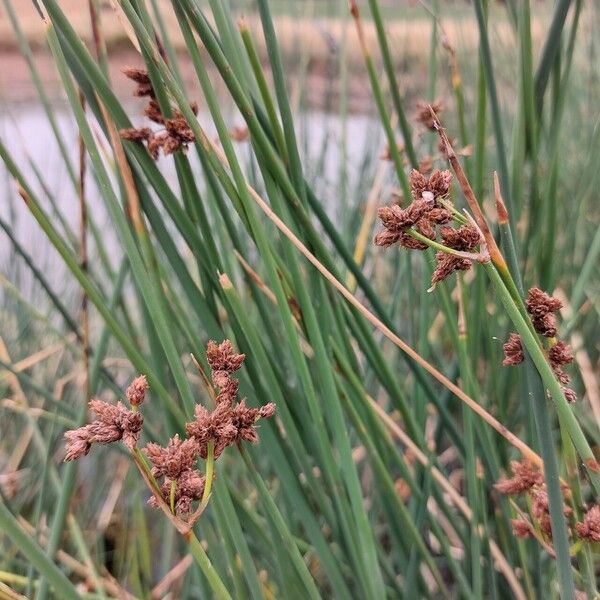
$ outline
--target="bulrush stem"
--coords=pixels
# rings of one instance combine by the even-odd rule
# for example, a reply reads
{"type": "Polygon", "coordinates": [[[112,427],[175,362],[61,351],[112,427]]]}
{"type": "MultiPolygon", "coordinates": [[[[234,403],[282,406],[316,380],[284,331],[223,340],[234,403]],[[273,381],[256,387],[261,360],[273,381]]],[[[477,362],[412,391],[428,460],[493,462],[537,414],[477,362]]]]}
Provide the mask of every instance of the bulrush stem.
{"type": "Polygon", "coordinates": [[[170,486],[170,493],[169,497],[170,501],[170,508],[172,513],[175,514],[175,500],[177,483],[176,480],[172,480],[170,486]]]}
{"type": "Polygon", "coordinates": [[[596,460],[587,440],[565,397],[560,384],[556,378],[536,337],[533,333],[495,267],[490,264],[483,265],[494,286],[502,303],[521,338],[523,344],[534,363],[546,388],[553,399],[561,424],[569,434],[580,458],[586,467],[592,484],[597,494],[600,494],[600,465],[596,460]]]}
{"type": "Polygon", "coordinates": [[[213,478],[214,474],[214,464],[215,460],[214,445],[215,445],[214,440],[209,440],[207,447],[206,474],[205,473],[206,480],[202,498],[201,501],[200,506],[206,506],[209,500],[211,494],[213,478]]]}
{"type": "Polygon", "coordinates": [[[201,569],[214,593],[216,598],[220,600],[232,600],[231,597],[219,575],[212,564],[202,545],[194,533],[191,530],[188,535],[188,544],[190,552],[201,569]]]}
{"type": "Polygon", "coordinates": [[[206,472],[205,475],[205,485],[202,498],[198,507],[188,520],[187,525],[188,532],[190,531],[200,518],[207,506],[212,492],[212,484],[214,476],[214,464],[215,460],[214,449],[214,440],[209,440],[207,447],[206,472]]]}
{"type": "Polygon", "coordinates": [[[457,250],[446,246],[428,238],[413,229],[409,229],[407,232],[410,236],[435,249],[445,253],[472,261],[481,262],[488,262],[490,259],[489,255],[483,248],[481,252],[469,252],[457,250]]]}
{"type": "Polygon", "coordinates": [[[433,108],[429,105],[430,110],[435,128],[439,135],[444,148],[445,153],[454,171],[462,191],[478,226],[484,236],[490,255],[491,260],[498,269],[507,269],[505,260],[492,234],[471,186],[459,160],[433,108]]]}

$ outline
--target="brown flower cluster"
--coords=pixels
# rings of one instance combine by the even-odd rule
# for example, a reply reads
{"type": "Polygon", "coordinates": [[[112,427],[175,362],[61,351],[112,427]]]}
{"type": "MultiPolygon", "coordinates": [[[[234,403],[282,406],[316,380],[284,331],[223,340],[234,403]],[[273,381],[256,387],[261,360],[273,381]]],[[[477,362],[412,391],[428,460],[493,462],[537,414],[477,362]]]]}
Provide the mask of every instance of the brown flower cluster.
{"type": "Polygon", "coordinates": [[[210,340],[207,347],[207,360],[211,369],[212,382],[219,391],[216,397],[216,408],[210,412],[203,406],[197,405],[195,411],[195,421],[186,424],[186,432],[198,445],[200,457],[206,458],[208,454],[208,444],[212,441],[214,445],[214,455],[217,459],[226,447],[242,441],[257,442],[258,438],[256,431],[256,423],[259,419],[274,416],[275,405],[270,403],[258,409],[246,406],[245,400],[236,403],[240,383],[231,375],[240,368],[245,358],[244,354],[236,354],[230,341],[226,340],[220,344],[210,340]]]}
{"type": "MultiPolygon", "coordinates": [[[[137,83],[137,87],[134,92],[134,96],[143,97],[149,97],[149,102],[144,112],[147,118],[164,127],[158,130],[153,130],[148,127],[120,129],[120,134],[123,139],[134,142],[145,143],[149,153],[156,161],[161,150],[165,156],[180,150],[186,151],[189,143],[195,142],[195,136],[184,116],[177,108],[172,108],[172,118],[167,118],[163,115],[159,104],[156,99],[155,93],[147,71],[139,68],[127,68],[122,71],[127,77],[137,83]]],[[[191,110],[197,115],[198,108],[197,103],[190,103],[191,110]]]]}
{"type": "MultiPolygon", "coordinates": [[[[500,480],[494,486],[497,491],[504,495],[515,496],[527,494],[531,500],[531,514],[534,525],[523,517],[512,521],[513,534],[518,537],[527,538],[534,534],[536,528],[544,534],[547,538],[551,540],[551,524],[549,512],[548,498],[543,473],[529,461],[525,460],[521,462],[511,461],[511,467],[514,477],[500,480]]],[[[572,510],[565,503],[564,510],[566,516],[571,516],[572,510]]],[[[566,496],[570,496],[570,489],[565,486],[562,491],[566,496]]]]}
{"type": "MultiPolygon", "coordinates": [[[[378,215],[385,228],[376,235],[373,243],[386,247],[398,242],[401,247],[414,250],[427,250],[427,244],[411,236],[410,231],[415,231],[432,241],[437,239],[439,233],[441,243],[447,247],[463,252],[472,252],[480,243],[480,234],[476,227],[468,223],[456,229],[446,225],[452,221],[452,212],[442,204],[440,200],[447,200],[453,175],[448,171],[435,170],[429,178],[416,170],[412,170],[410,177],[412,201],[408,207],[402,208],[397,204],[379,208],[378,215]]],[[[443,280],[455,271],[470,269],[472,262],[469,258],[439,251],[436,255],[437,265],[432,277],[432,285],[443,280]]]]}
{"type": "MultiPolygon", "coordinates": [[[[531,317],[532,323],[536,331],[545,337],[554,338],[557,333],[557,323],[556,314],[562,306],[560,300],[549,295],[538,288],[534,287],[529,290],[527,298],[525,302],[527,310],[531,317]]],[[[570,381],[570,377],[562,368],[573,361],[572,347],[563,341],[555,341],[548,351],[548,359],[557,379],[562,385],[566,399],[570,402],[576,401],[576,395],[574,391],[566,386],[570,381]]],[[[503,345],[504,355],[503,365],[517,365],[524,361],[524,357],[520,335],[514,332],[509,335],[509,340],[503,345]]]]}
{"type": "Polygon", "coordinates": [[[584,516],[583,522],[578,523],[574,526],[579,537],[594,542],[600,542],[600,505],[595,505],[589,509],[584,516]]]}
{"type": "Polygon", "coordinates": [[[429,107],[431,107],[438,117],[444,111],[444,104],[443,100],[439,99],[431,103],[420,99],[417,103],[417,109],[415,117],[416,121],[431,131],[435,131],[434,121],[429,107]]]}
{"type": "MultiPolygon", "coordinates": [[[[511,466],[514,477],[498,481],[494,486],[497,491],[505,495],[516,496],[525,494],[529,497],[531,509],[531,523],[524,515],[511,521],[513,533],[516,537],[527,538],[534,536],[538,530],[548,541],[552,538],[549,502],[544,477],[541,471],[526,459],[523,462],[512,461],[511,466]]],[[[592,541],[600,541],[600,506],[593,506],[585,515],[583,522],[575,524],[574,529],[578,537],[592,541]]],[[[565,503],[562,510],[569,521],[573,518],[573,510],[565,503]]],[[[571,494],[570,489],[566,484],[562,484],[562,490],[564,498],[569,498],[571,494]]]]}
{"type": "Polygon", "coordinates": [[[505,357],[502,364],[505,366],[514,366],[524,362],[524,354],[520,336],[516,332],[511,332],[509,336],[509,340],[503,345],[503,349],[505,357]]]}
{"type": "MultiPolygon", "coordinates": [[[[443,244],[448,247],[461,251],[472,251],[480,244],[480,233],[474,225],[470,224],[466,224],[457,229],[449,227],[442,227],[440,230],[443,244]]],[[[465,271],[471,268],[472,263],[469,259],[438,251],[436,255],[437,266],[432,275],[432,284],[434,285],[443,280],[456,271],[465,271]]]]}
{"type": "MultiPolygon", "coordinates": [[[[148,444],[143,450],[152,465],[152,474],[156,479],[164,478],[160,491],[166,503],[170,502],[171,489],[174,485],[174,506],[177,514],[186,514],[191,512],[193,502],[201,500],[205,489],[206,478],[194,468],[199,452],[198,444],[192,439],[180,440],[179,435],[175,435],[164,448],[155,443],[148,444]]],[[[148,501],[149,505],[158,508],[158,502],[153,495],[148,501]]]]}
{"type": "MultiPolygon", "coordinates": [[[[202,498],[206,482],[206,478],[193,468],[199,457],[206,460],[209,454],[209,443],[213,443],[214,459],[218,458],[227,446],[244,441],[257,442],[258,438],[256,431],[256,423],[258,419],[272,416],[275,411],[275,404],[267,404],[259,409],[247,407],[244,400],[236,403],[240,383],[231,376],[242,366],[246,355],[236,353],[231,342],[226,340],[219,344],[211,340],[207,346],[207,360],[211,369],[212,384],[218,389],[215,409],[211,411],[201,405],[195,407],[195,421],[186,424],[187,438],[182,441],[177,434],[171,439],[166,447],[151,443],[144,448],[144,452],[152,465],[152,475],[157,478],[164,478],[160,488],[164,501],[169,504],[173,484],[176,514],[185,514],[191,511],[192,503],[202,498]]],[[[148,501],[151,506],[158,507],[157,499],[153,497],[148,501]]]]}
{"type": "MultiPolygon", "coordinates": [[[[139,439],[144,419],[140,413],[128,409],[120,402],[114,405],[93,398],[89,403],[90,409],[97,415],[97,419],[91,423],[77,429],[68,431],[64,435],[66,442],[66,449],[65,462],[77,459],[88,454],[93,443],[106,444],[121,440],[132,451],[139,439]]],[[[138,376],[127,389],[126,395],[132,406],[136,407],[143,402],[148,385],[145,376],[138,376]]]]}
{"type": "Polygon", "coordinates": [[[519,495],[530,490],[535,486],[539,486],[543,485],[544,481],[543,473],[530,462],[525,459],[523,462],[511,461],[511,467],[513,474],[512,478],[499,480],[494,486],[497,491],[505,495],[519,495]]]}
{"type": "Polygon", "coordinates": [[[557,330],[557,323],[555,313],[559,311],[563,304],[557,299],[544,292],[538,288],[534,287],[529,290],[527,298],[525,302],[527,310],[531,317],[535,330],[542,335],[550,338],[555,337],[557,330]]]}
{"type": "MultiPolygon", "coordinates": [[[[271,403],[259,408],[249,408],[244,400],[237,402],[239,382],[231,376],[243,365],[245,355],[235,353],[231,342],[226,340],[219,344],[211,340],[207,347],[207,359],[211,369],[212,384],[220,391],[215,395],[217,407],[211,412],[201,405],[196,406],[194,421],[186,425],[187,438],[181,440],[178,434],[171,438],[165,447],[151,441],[143,450],[151,466],[150,471],[136,451],[134,459],[146,482],[154,493],[148,502],[151,506],[162,509],[182,532],[189,531],[205,507],[203,502],[189,520],[181,520],[178,515],[191,514],[193,503],[204,499],[206,477],[194,468],[198,458],[208,459],[210,445],[214,446],[214,458],[218,457],[227,446],[244,441],[257,442],[256,424],[259,419],[271,417],[275,412],[275,405],[271,403]],[[171,512],[171,499],[174,504],[171,512]]],[[[127,388],[125,394],[133,410],[128,409],[119,401],[115,406],[95,399],[90,402],[90,408],[97,414],[97,419],[88,425],[65,433],[66,445],[66,462],[87,455],[93,443],[109,443],[120,440],[133,452],[138,443],[143,423],[143,417],[137,410],[144,400],[148,385],[145,375],[139,375],[127,388]]]]}

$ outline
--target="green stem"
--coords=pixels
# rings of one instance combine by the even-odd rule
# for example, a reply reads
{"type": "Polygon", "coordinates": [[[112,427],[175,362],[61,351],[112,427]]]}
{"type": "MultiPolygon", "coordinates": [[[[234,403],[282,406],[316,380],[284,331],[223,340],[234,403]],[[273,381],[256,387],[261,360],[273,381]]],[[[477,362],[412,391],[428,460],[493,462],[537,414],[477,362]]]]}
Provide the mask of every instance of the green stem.
{"type": "Polygon", "coordinates": [[[220,600],[233,600],[219,575],[213,566],[206,552],[194,532],[190,532],[188,543],[189,550],[193,557],[205,576],[216,597],[220,600]]]}
{"type": "Polygon", "coordinates": [[[215,459],[214,452],[214,440],[210,440],[208,444],[206,466],[206,480],[203,495],[201,501],[201,506],[206,506],[209,500],[212,488],[213,479],[214,475],[214,463],[215,459]]]}
{"type": "Polygon", "coordinates": [[[175,515],[175,500],[177,483],[175,479],[171,481],[170,490],[170,498],[169,496],[171,512],[175,515]]]}

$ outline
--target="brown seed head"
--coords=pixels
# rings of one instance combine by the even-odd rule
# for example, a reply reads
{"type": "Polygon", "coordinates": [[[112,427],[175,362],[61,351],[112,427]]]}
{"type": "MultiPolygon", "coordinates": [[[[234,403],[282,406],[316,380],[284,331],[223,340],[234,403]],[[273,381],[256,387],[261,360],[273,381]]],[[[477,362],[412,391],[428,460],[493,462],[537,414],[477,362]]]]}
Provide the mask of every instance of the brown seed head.
{"type": "Polygon", "coordinates": [[[195,438],[199,446],[199,453],[202,458],[206,459],[208,452],[208,441],[214,441],[214,453],[216,459],[221,454],[225,447],[231,444],[237,435],[237,431],[231,421],[231,408],[225,404],[218,404],[214,411],[210,412],[201,405],[197,405],[195,411],[195,421],[186,424],[186,431],[189,436],[195,438]]]}
{"type": "Polygon", "coordinates": [[[512,531],[516,538],[517,537],[526,539],[531,537],[533,529],[531,524],[525,519],[518,518],[520,519],[511,519],[512,531]]]}
{"type": "Polygon", "coordinates": [[[384,229],[376,234],[374,241],[375,245],[379,246],[386,247],[390,246],[399,241],[400,237],[403,234],[399,232],[393,232],[387,229],[384,229]]]}
{"type": "Polygon", "coordinates": [[[537,467],[527,460],[523,460],[522,462],[512,461],[511,466],[513,473],[513,477],[509,479],[500,479],[493,487],[502,494],[507,495],[518,495],[530,489],[534,486],[538,486],[542,485],[544,481],[543,474],[539,471],[537,467]]]}
{"type": "Polygon", "coordinates": [[[532,322],[535,330],[543,336],[550,338],[555,337],[557,333],[557,321],[556,317],[554,313],[549,312],[544,315],[545,316],[539,317],[536,316],[532,317],[532,322]]]}
{"type": "Polygon", "coordinates": [[[146,84],[150,83],[150,79],[147,70],[145,69],[133,67],[126,67],[121,70],[125,76],[139,84],[146,84]]]}
{"type": "MultiPolygon", "coordinates": [[[[175,510],[177,514],[182,515],[192,512],[192,502],[201,500],[204,492],[206,478],[196,471],[189,470],[181,473],[178,479],[176,479],[175,498],[175,510]]],[[[171,483],[171,479],[166,479],[161,488],[161,494],[164,501],[168,504],[170,503],[171,483]]],[[[148,501],[149,505],[158,509],[158,503],[153,495],[148,501]]]]}
{"type": "Polygon", "coordinates": [[[72,430],[65,432],[64,437],[66,441],[66,453],[64,459],[65,462],[78,459],[88,454],[91,448],[91,443],[89,440],[89,434],[86,426],[78,429],[72,430]]]}
{"type": "Polygon", "coordinates": [[[152,135],[152,131],[148,128],[144,127],[145,128],[128,128],[119,130],[120,137],[128,141],[136,142],[140,142],[147,141],[150,137],[152,135]]]}
{"type": "Polygon", "coordinates": [[[539,318],[544,317],[546,314],[559,311],[561,309],[562,305],[561,301],[553,297],[536,287],[529,289],[526,301],[527,310],[532,317],[539,318]]]}
{"type": "Polygon", "coordinates": [[[575,527],[577,534],[580,538],[595,542],[600,542],[600,505],[595,505],[588,510],[584,517],[583,522],[577,523],[575,527]]]}
{"type": "Polygon", "coordinates": [[[231,374],[239,369],[242,365],[245,359],[245,354],[235,354],[231,340],[226,339],[220,345],[211,339],[207,346],[207,360],[212,370],[220,370],[225,371],[231,374]]]}
{"type": "Polygon", "coordinates": [[[427,249],[428,245],[421,241],[414,238],[407,233],[401,232],[399,235],[399,245],[404,248],[412,250],[416,250],[423,251],[427,249]]]}
{"type": "Polygon", "coordinates": [[[509,339],[503,346],[504,353],[505,357],[502,364],[505,366],[514,366],[524,362],[524,355],[520,336],[516,333],[512,332],[509,337],[509,339]]]}
{"type": "Polygon", "coordinates": [[[230,130],[229,135],[232,140],[236,142],[243,142],[248,140],[250,135],[248,127],[244,126],[235,126],[230,130]]]}
{"type": "Polygon", "coordinates": [[[66,442],[66,452],[65,461],[76,459],[87,454],[93,443],[106,444],[121,440],[132,451],[139,439],[143,423],[143,418],[141,414],[130,411],[120,402],[114,405],[95,399],[89,402],[90,409],[97,414],[98,419],[89,424],[75,430],[67,431],[64,435],[66,442]]]}
{"type": "Polygon", "coordinates": [[[190,143],[195,141],[195,136],[183,115],[181,115],[174,118],[165,120],[165,127],[170,136],[177,139],[182,143],[190,143]]]}
{"type": "Polygon", "coordinates": [[[465,271],[471,269],[472,263],[470,260],[441,252],[436,253],[436,257],[437,265],[432,275],[432,286],[433,286],[442,281],[456,271],[465,271]]]}
{"type": "Polygon", "coordinates": [[[563,341],[559,341],[548,351],[548,357],[553,368],[558,368],[572,362],[573,360],[572,347],[563,341]]]}
{"type": "Polygon", "coordinates": [[[164,124],[165,119],[160,108],[159,103],[155,99],[151,98],[147,106],[144,111],[145,116],[154,122],[160,124],[164,124]]]}
{"type": "Polygon", "coordinates": [[[449,227],[442,227],[440,230],[441,235],[444,245],[457,250],[464,251],[472,251],[480,242],[480,234],[477,228],[471,224],[466,224],[456,229],[449,227]]]}
{"type": "Polygon", "coordinates": [[[138,375],[131,383],[126,390],[125,394],[127,399],[132,406],[139,406],[144,402],[146,393],[149,387],[146,376],[144,375],[138,375]]]}
{"type": "Polygon", "coordinates": [[[434,195],[434,200],[443,199],[447,198],[452,180],[452,175],[450,171],[446,170],[434,170],[429,178],[427,178],[414,168],[410,175],[411,192],[415,200],[423,198],[423,192],[430,192],[434,195]]]}
{"type": "Polygon", "coordinates": [[[177,479],[183,471],[190,470],[193,466],[199,453],[199,449],[197,441],[192,438],[181,441],[178,434],[169,440],[167,447],[162,447],[155,443],[148,444],[143,450],[150,461],[152,465],[152,474],[156,477],[166,477],[170,479],[177,479]]]}
{"type": "Polygon", "coordinates": [[[162,144],[162,149],[165,156],[172,154],[177,151],[181,149],[185,149],[185,145],[181,141],[179,138],[171,136],[172,135],[168,135],[164,137],[164,141],[162,144]]]}

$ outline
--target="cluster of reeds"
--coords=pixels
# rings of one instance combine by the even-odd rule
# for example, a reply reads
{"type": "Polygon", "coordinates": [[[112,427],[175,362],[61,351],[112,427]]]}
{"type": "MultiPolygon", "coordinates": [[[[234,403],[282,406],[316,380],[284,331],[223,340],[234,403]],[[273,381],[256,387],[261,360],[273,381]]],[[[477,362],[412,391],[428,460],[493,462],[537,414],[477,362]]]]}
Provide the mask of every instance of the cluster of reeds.
{"type": "Polygon", "coordinates": [[[7,216],[0,219],[16,264],[34,281],[40,300],[31,300],[3,277],[6,334],[0,334],[0,366],[4,369],[0,458],[0,592],[38,598],[297,598],[529,598],[597,596],[600,469],[594,449],[600,444],[600,401],[594,367],[598,364],[597,271],[600,240],[594,197],[600,132],[593,106],[599,83],[586,75],[586,47],[594,38],[581,22],[597,22],[597,11],[580,0],[560,0],[535,22],[528,1],[494,6],[474,0],[472,21],[480,40],[479,53],[466,54],[445,31],[440,2],[423,10],[431,30],[427,73],[418,73],[419,89],[407,89],[398,49],[390,46],[378,0],[341,2],[337,10],[343,37],[340,46],[325,36],[339,65],[339,138],[327,131],[316,155],[309,150],[316,133],[305,125],[307,62],[283,64],[269,0],[256,1],[256,19],[238,20],[233,4],[220,0],[120,0],[114,5],[134,57],[121,66],[143,108],[118,98],[97,0],[89,1],[92,40],[87,45],[57,0],[37,2],[48,47],[77,129],[78,153],[74,161],[12,0],[3,3],[48,119],[68,184],[54,191],[34,161],[20,161],[11,140],[0,139],[11,205],[34,219],[68,272],[72,287],[64,292],[7,216]],[[378,118],[370,121],[362,154],[349,133],[347,48],[358,42],[378,118]],[[192,69],[203,98],[185,87],[183,59],[192,69]],[[494,39],[491,30],[500,19],[512,35],[508,45],[494,39]],[[130,405],[92,399],[102,390],[123,395],[130,405]],[[547,31],[541,48],[532,48],[532,25],[547,31]],[[263,35],[269,55],[259,56],[254,40],[263,35]],[[206,388],[207,401],[197,404],[197,386],[206,388]],[[338,161],[333,174],[327,165],[332,152],[338,161]],[[57,195],[74,199],[64,210],[57,195]],[[116,442],[110,451],[92,445],[116,442]]]}

